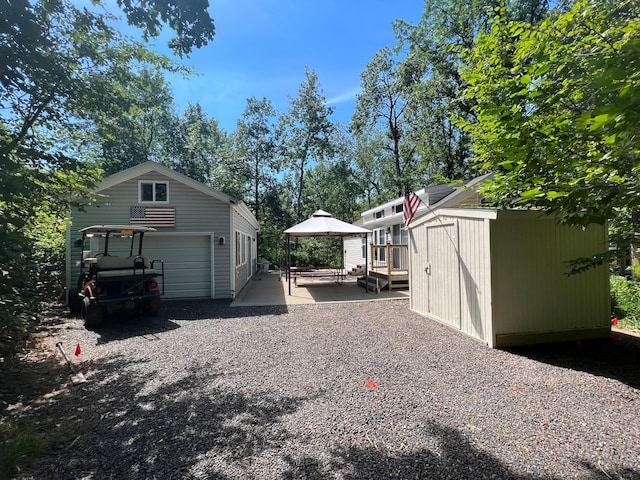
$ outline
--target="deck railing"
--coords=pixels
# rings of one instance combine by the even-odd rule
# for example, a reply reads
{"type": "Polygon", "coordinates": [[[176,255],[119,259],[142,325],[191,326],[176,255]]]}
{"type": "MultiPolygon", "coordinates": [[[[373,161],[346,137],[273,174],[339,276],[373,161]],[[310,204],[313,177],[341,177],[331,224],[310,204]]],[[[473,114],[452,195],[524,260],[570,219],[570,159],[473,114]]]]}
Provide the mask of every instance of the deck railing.
{"type": "Polygon", "coordinates": [[[408,245],[404,244],[390,244],[380,245],[370,244],[370,266],[373,271],[382,271],[386,270],[389,276],[393,272],[408,272],[408,245]]]}

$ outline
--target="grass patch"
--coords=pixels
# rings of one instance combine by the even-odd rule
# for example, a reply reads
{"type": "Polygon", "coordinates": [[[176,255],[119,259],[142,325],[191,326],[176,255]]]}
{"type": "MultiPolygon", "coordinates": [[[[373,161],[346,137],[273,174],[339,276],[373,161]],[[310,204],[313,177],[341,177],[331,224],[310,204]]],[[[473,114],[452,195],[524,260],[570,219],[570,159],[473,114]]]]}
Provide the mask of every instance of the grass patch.
{"type": "Polygon", "coordinates": [[[15,473],[20,465],[28,464],[32,458],[44,449],[46,445],[45,439],[40,435],[28,430],[20,430],[13,425],[6,423],[0,423],[0,480],[9,479],[15,473]]]}

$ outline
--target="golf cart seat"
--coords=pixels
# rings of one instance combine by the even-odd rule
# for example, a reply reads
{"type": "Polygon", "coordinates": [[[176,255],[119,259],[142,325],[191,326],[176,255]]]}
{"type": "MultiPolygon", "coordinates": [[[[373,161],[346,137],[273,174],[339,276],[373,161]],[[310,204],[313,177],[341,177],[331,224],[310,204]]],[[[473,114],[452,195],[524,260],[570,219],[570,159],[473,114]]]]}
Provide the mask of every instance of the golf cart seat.
{"type": "Polygon", "coordinates": [[[136,268],[142,268],[142,262],[144,262],[144,268],[150,268],[150,262],[146,257],[138,256],[131,256],[126,258],[115,256],[101,256],[96,259],[96,266],[99,271],[110,270],[129,269],[134,268],[134,263],[137,259],[139,263],[136,263],[136,268]]]}

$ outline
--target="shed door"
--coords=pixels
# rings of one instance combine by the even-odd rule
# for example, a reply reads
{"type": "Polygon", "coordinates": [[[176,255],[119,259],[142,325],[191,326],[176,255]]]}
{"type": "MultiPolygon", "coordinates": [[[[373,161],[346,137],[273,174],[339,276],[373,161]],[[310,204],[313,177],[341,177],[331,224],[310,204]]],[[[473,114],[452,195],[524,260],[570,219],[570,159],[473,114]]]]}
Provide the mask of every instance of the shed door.
{"type": "Polygon", "coordinates": [[[426,244],[423,250],[426,254],[425,258],[424,273],[426,277],[426,312],[431,316],[458,329],[461,329],[460,308],[460,290],[457,222],[455,223],[439,223],[428,225],[425,237],[426,244]]]}

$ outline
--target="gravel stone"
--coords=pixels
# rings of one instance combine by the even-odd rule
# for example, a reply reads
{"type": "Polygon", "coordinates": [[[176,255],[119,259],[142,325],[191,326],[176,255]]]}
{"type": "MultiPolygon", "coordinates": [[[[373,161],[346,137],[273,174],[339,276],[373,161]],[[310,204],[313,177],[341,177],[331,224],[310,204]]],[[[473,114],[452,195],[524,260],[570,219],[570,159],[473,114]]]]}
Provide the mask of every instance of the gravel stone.
{"type": "Polygon", "coordinates": [[[624,335],[620,340],[587,341],[496,350],[410,311],[406,299],[352,303],[233,308],[221,301],[165,301],[161,315],[154,319],[126,317],[98,331],[85,331],[80,320],[58,311],[40,337],[40,358],[19,358],[25,381],[34,380],[22,393],[3,389],[2,418],[50,436],[51,447],[15,477],[25,479],[238,479],[427,479],[640,479],[640,339],[624,335]],[[66,368],[54,345],[60,340],[69,353],[80,343],[83,352],[72,363],[88,366],[85,384],[71,386],[66,368]]]}

